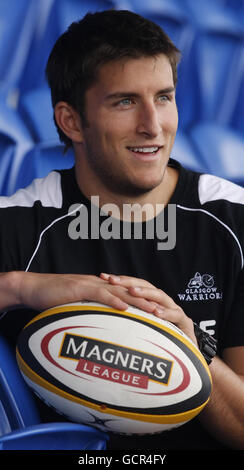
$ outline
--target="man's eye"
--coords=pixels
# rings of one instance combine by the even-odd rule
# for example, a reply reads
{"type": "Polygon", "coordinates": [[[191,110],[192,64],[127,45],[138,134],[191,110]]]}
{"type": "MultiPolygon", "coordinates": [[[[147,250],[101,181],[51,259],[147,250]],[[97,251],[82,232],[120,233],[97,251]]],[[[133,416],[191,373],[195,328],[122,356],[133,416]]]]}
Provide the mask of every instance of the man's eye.
{"type": "Polygon", "coordinates": [[[166,101],[170,101],[171,100],[171,96],[169,95],[162,95],[160,96],[159,96],[158,100],[163,102],[166,101]]]}
{"type": "Polygon", "coordinates": [[[132,103],[132,99],[128,98],[123,98],[125,99],[121,99],[118,103],[118,105],[125,106],[130,106],[132,103]]]}

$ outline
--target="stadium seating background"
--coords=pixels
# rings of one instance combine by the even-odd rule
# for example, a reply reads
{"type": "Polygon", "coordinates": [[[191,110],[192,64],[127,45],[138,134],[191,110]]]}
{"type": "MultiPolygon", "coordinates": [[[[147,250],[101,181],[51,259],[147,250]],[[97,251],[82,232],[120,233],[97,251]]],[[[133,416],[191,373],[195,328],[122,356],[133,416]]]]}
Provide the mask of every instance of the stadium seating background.
{"type": "Polygon", "coordinates": [[[201,171],[208,172],[227,178],[244,186],[244,121],[243,117],[244,99],[244,0],[0,0],[0,195],[11,195],[15,190],[28,184],[33,178],[43,176],[52,169],[70,167],[73,161],[72,152],[64,156],[53,121],[50,94],[45,79],[44,70],[49,53],[56,39],[68,26],[71,22],[83,17],[86,12],[112,8],[119,9],[128,9],[152,19],[163,27],[182,52],[182,58],[179,68],[179,78],[177,90],[177,102],[179,110],[179,130],[171,156],[182,162],[186,167],[201,171]]]}

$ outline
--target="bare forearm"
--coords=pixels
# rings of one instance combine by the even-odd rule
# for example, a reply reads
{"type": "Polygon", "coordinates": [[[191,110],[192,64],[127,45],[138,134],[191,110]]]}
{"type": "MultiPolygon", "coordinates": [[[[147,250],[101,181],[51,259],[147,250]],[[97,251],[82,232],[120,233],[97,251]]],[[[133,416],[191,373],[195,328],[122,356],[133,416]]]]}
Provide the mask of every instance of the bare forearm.
{"type": "Polygon", "coordinates": [[[222,360],[217,357],[215,357],[210,366],[213,382],[213,391],[209,403],[200,415],[199,418],[204,426],[213,436],[229,446],[238,449],[244,449],[244,382],[241,377],[231,370],[222,360]]]}
{"type": "Polygon", "coordinates": [[[9,272],[5,273],[0,273],[0,312],[2,311],[9,310],[15,307],[19,307],[21,304],[20,295],[19,290],[20,292],[21,272],[9,272]]]}
{"type": "Polygon", "coordinates": [[[130,304],[142,309],[151,313],[155,306],[143,298],[137,298],[131,295],[126,287],[121,286],[111,285],[106,281],[96,276],[92,275],[37,273],[15,271],[17,272],[0,273],[0,311],[10,310],[14,308],[25,306],[40,311],[57,305],[84,300],[93,301],[103,303],[117,309],[123,310],[127,308],[130,304]]]}

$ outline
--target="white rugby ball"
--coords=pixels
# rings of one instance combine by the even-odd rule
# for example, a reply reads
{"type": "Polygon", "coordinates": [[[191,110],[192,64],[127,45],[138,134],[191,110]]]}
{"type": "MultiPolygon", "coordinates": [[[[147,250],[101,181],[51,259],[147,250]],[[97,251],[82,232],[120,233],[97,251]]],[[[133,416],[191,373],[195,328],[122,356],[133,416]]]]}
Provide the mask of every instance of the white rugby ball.
{"type": "Polygon", "coordinates": [[[17,358],[20,370],[29,386],[48,404],[72,421],[84,423],[106,431],[124,434],[148,434],[161,432],[182,425],[197,415],[206,405],[210,396],[212,383],[209,369],[202,355],[190,339],[180,330],[170,323],[132,307],[125,311],[120,311],[101,304],[90,302],[82,302],[55,307],[47,310],[30,321],[20,334],[17,347],[17,358]]]}

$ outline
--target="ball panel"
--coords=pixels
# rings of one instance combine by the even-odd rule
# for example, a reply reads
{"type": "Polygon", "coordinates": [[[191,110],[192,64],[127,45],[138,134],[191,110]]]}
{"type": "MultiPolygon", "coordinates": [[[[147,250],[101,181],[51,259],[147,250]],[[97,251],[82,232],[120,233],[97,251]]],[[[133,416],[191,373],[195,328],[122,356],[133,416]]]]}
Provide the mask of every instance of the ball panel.
{"type": "Polygon", "coordinates": [[[138,420],[133,417],[126,417],[122,414],[105,410],[103,412],[79,403],[73,402],[66,398],[56,394],[46,389],[44,390],[36,384],[33,384],[27,377],[26,381],[30,387],[34,386],[34,392],[43,400],[60,414],[72,421],[90,425],[109,432],[115,432],[121,434],[149,434],[160,433],[180,426],[190,420],[175,422],[168,422],[168,416],[165,422],[156,422],[146,419],[145,421],[141,415],[138,420]]]}
{"type": "MultiPolygon", "coordinates": [[[[57,396],[68,401],[67,407],[69,408],[71,402],[73,402],[86,408],[85,409],[89,408],[102,414],[111,414],[111,416],[115,416],[141,422],[163,424],[178,424],[189,421],[197,415],[205,407],[206,403],[199,406],[186,412],[162,415],[163,414],[156,414],[142,413],[141,410],[130,412],[129,411],[112,408],[103,404],[99,405],[88,400],[83,399],[70,394],[59,388],[55,387],[52,383],[48,382],[31,370],[23,360],[17,352],[17,360],[22,373],[25,379],[34,391],[39,391],[38,395],[51,406],[56,409],[60,413],[60,408],[57,407],[57,396]]],[[[77,415],[72,418],[77,422],[77,415]]],[[[66,415],[70,414],[71,410],[69,410],[66,415]]],[[[81,421],[83,423],[83,416],[81,421]]]]}
{"type": "MultiPolygon", "coordinates": [[[[64,318],[69,317],[69,313],[76,314],[86,313],[90,312],[94,313],[94,309],[99,312],[105,312],[106,314],[117,313],[120,317],[123,316],[129,318],[129,317],[137,319],[141,322],[144,317],[146,318],[146,324],[149,324],[157,329],[160,329],[164,331],[167,331],[176,338],[180,339],[181,342],[186,343],[189,349],[191,349],[198,358],[203,364],[205,367],[206,362],[200,352],[195,346],[191,340],[180,330],[174,325],[166,321],[158,319],[156,321],[154,316],[138,310],[138,309],[131,307],[128,310],[124,311],[117,310],[107,306],[102,306],[99,304],[91,302],[78,302],[80,303],[69,304],[51,308],[41,313],[31,320],[25,327],[26,328],[30,326],[33,322],[35,323],[39,320],[49,317],[56,314],[63,314],[64,318]]],[[[207,367],[207,372],[211,381],[211,375],[207,367]]]]}

